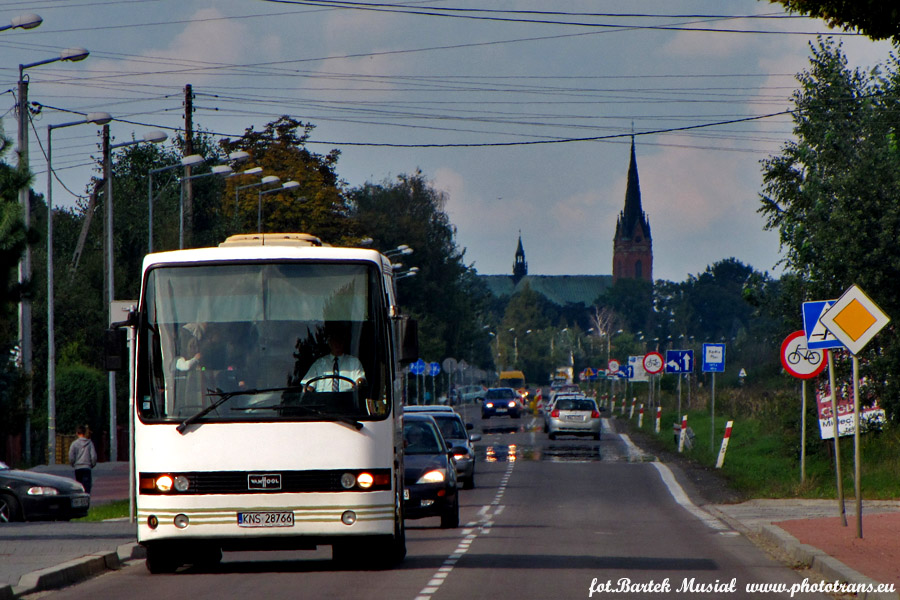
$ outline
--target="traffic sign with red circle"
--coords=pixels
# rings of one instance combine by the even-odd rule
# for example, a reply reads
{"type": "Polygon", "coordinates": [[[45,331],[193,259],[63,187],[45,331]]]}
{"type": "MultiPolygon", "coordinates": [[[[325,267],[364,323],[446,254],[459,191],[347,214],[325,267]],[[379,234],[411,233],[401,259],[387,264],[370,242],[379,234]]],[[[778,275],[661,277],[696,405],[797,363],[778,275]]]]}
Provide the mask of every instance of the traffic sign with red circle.
{"type": "Polygon", "coordinates": [[[822,349],[809,349],[805,331],[801,330],[789,335],[781,345],[781,362],[784,369],[791,375],[797,378],[806,379],[812,378],[820,374],[825,368],[827,364],[827,356],[822,349]]]}
{"type": "Polygon", "coordinates": [[[645,371],[650,374],[656,374],[662,371],[664,367],[664,361],[662,355],[658,352],[648,352],[643,358],[642,363],[645,371]]]}
{"type": "Polygon", "coordinates": [[[617,360],[613,359],[608,362],[608,374],[615,374],[620,370],[620,364],[617,360]]]}

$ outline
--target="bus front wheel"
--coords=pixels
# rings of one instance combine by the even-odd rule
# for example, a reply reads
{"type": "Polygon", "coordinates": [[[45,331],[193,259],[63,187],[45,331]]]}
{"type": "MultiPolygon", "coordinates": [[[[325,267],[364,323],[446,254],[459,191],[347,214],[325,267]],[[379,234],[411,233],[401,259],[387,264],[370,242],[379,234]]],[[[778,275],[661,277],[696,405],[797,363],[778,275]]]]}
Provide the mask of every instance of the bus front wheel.
{"type": "Polygon", "coordinates": [[[153,544],[146,545],[146,567],[151,574],[165,574],[174,573],[183,563],[181,555],[176,548],[169,545],[153,544]]]}

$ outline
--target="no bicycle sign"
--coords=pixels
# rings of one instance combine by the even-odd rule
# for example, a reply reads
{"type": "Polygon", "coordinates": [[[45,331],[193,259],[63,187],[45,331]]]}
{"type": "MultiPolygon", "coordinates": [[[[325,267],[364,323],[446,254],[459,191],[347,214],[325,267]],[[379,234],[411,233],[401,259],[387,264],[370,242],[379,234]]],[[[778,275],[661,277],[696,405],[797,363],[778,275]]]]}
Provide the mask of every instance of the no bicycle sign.
{"type": "Polygon", "coordinates": [[[809,349],[805,331],[801,330],[789,335],[781,345],[781,361],[784,368],[789,374],[797,378],[806,379],[813,378],[822,372],[827,364],[827,356],[821,349],[809,349]]]}

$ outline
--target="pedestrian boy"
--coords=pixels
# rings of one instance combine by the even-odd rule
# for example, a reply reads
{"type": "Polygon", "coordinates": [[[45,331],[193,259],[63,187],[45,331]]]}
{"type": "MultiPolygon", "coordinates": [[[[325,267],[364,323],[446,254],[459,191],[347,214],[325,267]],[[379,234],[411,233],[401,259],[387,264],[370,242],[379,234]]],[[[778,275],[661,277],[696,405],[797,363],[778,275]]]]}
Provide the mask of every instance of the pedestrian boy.
{"type": "Polygon", "coordinates": [[[88,428],[84,425],[79,425],[76,429],[78,439],[71,444],[69,451],[69,460],[70,464],[74,469],[76,481],[82,484],[86,492],[90,494],[92,486],[92,468],[96,467],[97,459],[97,455],[95,447],[93,443],[88,436],[88,428]]]}

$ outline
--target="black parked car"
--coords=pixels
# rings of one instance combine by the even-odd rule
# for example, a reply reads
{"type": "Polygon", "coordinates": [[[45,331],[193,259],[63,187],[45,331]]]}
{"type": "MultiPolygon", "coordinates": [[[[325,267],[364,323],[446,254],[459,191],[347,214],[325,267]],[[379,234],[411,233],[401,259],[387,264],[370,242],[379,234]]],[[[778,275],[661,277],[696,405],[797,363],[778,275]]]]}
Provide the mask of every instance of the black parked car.
{"type": "Polygon", "coordinates": [[[11,521],[56,520],[67,520],[86,516],[90,505],[90,496],[85,491],[82,485],[72,479],[49,474],[11,469],[4,463],[0,461],[0,525],[11,521]]]}
{"type": "Polygon", "coordinates": [[[404,453],[404,517],[410,519],[416,519],[437,516],[441,518],[441,528],[454,528],[459,526],[459,500],[456,469],[451,456],[455,453],[465,453],[465,448],[448,448],[433,417],[427,414],[415,414],[405,413],[403,417],[404,453]]]}

